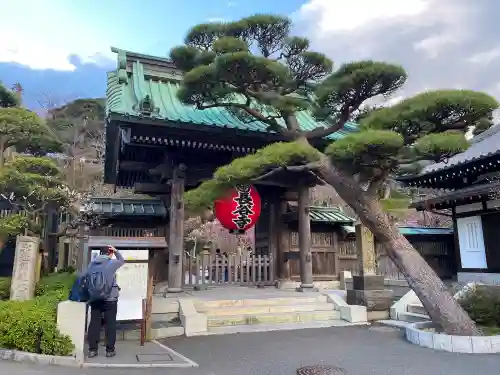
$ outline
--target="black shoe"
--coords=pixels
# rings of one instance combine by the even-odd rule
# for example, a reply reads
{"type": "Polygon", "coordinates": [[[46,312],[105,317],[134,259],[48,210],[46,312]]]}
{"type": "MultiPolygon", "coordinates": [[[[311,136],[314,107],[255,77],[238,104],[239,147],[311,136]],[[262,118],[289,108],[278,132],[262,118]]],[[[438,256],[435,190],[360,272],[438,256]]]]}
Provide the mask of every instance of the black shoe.
{"type": "Polygon", "coordinates": [[[88,354],[88,358],[93,358],[98,356],[98,351],[96,350],[89,350],[88,354]]]}
{"type": "Polygon", "coordinates": [[[110,350],[108,351],[107,349],[106,353],[106,357],[109,358],[116,356],[116,351],[114,350],[110,350]]]}

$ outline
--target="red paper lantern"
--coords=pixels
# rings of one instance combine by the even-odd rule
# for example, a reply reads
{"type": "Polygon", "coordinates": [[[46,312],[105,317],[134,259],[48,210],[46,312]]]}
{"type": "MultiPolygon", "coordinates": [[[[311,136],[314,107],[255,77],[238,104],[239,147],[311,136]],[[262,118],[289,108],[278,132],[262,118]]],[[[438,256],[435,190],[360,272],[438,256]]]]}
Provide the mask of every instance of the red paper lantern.
{"type": "Polygon", "coordinates": [[[256,189],[251,185],[239,185],[231,190],[223,197],[214,202],[214,207],[215,215],[223,227],[227,229],[232,233],[243,233],[255,225],[261,213],[261,199],[256,189]]]}

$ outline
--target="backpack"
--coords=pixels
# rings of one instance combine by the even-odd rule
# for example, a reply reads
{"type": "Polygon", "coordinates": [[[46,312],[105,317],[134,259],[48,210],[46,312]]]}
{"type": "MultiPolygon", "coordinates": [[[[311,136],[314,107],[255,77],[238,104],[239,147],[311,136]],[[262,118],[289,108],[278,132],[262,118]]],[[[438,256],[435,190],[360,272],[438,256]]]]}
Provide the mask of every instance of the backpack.
{"type": "Polygon", "coordinates": [[[113,285],[114,279],[108,280],[110,278],[106,276],[106,263],[101,264],[95,264],[90,266],[86,273],[84,282],[84,286],[86,290],[88,297],[89,302],[104,301],[110,297],[113,285]]]}
{"type": "Polygon", "coordinates": [[[81,302],[87,302],[89,298],[85,281],[85,275],[79,275],[76,279],[70,291],[69,295],[69,299],[70,301],[81,302]]]}

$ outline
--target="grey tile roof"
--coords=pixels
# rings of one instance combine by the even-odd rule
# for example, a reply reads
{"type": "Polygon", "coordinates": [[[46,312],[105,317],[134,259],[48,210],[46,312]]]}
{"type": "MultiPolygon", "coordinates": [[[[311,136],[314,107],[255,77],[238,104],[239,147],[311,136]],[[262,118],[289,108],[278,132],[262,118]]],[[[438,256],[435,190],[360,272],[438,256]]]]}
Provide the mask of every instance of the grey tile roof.
{"type": "Polygon", "coordinates": [[[146,199],[136,199],[114,198],[91,198],[89,203],[91,203],[89,209],[93,211],[93,213],[100,214],[106,216],[114,216],[118,215],[131,216],[167,217],[167,210],[164,204],[160,200],[146,199]]]}
{"type": "Polygon", "coordinates": [[[500,125],[496,124],[483,133],[473,138],[472,138],[470,147],[464,152],[456,155],[450,158],[445,162],[435,163],[422,168],[421,175],[441,170],[480,159],[500,153],[500,125]]]}

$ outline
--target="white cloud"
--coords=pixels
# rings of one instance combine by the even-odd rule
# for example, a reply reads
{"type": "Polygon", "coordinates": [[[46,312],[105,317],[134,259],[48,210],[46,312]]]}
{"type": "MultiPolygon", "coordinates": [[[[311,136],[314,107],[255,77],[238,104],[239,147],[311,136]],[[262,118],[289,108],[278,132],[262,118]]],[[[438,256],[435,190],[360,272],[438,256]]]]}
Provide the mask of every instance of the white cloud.
{"type": "Polygon", "coordinates": [[[433,58],[437,58],[443,51],[446,46],[450,44],[458,44],[459,40],[455,34],[451,33],[445,33],[441,34],[435,35],[424,39],[414,44],[415,50],[420,50],[424,52],[428,57],[433,58]]]}
{"type": "Polygon", "coordinates": [[[348,1],[330,0],[311,0],[300,8],[299,13],[300,17],[306,19],[314,18],[315,22],[313,25],[317,33],[332,32],[346,32],[358,29],[374,22],[385,22],[388,20],[400,19],[402,17],[414,16],[422,13],[428,8],[429,0],[381,0],[377,1],[367,0],[352,0],[348,1]]]}
{"type": "Polygon", "coordinates": [[[496,47],[483,52],[481,52],[474,54],[468,58],[466,59],[470,62],[483,65],[488,64],[497,59],[500,58],[500,46],[496,47]]]}
{"type": "Polygon", "coordinates": [[[500,9],[500,2],[493,0],[407,0],[403,1],[391,0],[352,0],[342,3],[338,0],[309,0],[293,16],[296,26],[295,33],[309,38],[313,49],[325,53],[335,61],[336,67],[344,62],[363,59],[381,60],[402,65],[408,73],[408,81],[401,91],[394,95],[407,97],[421,91],[449,88],[463,88],[485,91],[500,98],[500,90],[492,86],[500,80],[500,25],[497,20],[500,9]]]}

